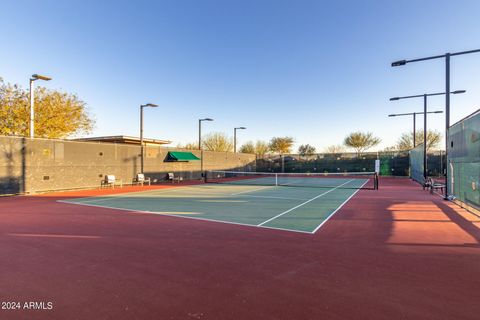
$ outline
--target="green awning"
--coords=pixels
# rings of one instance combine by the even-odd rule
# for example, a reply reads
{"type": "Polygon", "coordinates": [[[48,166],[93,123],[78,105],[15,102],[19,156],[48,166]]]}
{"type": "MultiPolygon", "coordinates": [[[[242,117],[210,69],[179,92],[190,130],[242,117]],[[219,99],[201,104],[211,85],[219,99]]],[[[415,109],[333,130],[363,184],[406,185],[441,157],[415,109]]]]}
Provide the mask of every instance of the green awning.
{"type": "Polygon", "coordinates": [[[201,160],[191,152],[168,152],[167,159],[167,161],[192,161],[201,160]]]}

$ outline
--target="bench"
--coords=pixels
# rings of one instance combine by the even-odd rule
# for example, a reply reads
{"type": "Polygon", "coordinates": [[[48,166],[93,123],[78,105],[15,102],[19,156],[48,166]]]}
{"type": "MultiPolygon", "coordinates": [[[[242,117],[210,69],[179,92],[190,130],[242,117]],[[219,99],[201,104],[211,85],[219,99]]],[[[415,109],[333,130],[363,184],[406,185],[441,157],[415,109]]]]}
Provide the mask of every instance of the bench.
{"type": "Polygon", "coordinates": [[[445,184],[443,183],[436,182],[431,178],[427,178],[425,185],[426,188],[430,189],[430,192],[433,194],[434,191],[440,189],[440,190],[443,195],[443,191],[445,187],[445,184]]]}
{"type": "Polygon", "coordinates": [[[167,175],[167,179],[172,181],[172,183],[175,183],[175,181],[179,183],[179,182],[183,180],[182,177],[176,177],[173,172],[172,173],[168,173],[167,175]]]}
{"type": "Polygon", "coordinates": [[[103,186],[110,187],[110,185],[113,189],[115,186],[116,185],[120,185],[118,186],[123,187],[123,182],[121,179],[119,180],[116,179],[115,175],[105,175],[104,179],[101,182],[101,187],[105,187],[103,186]]]}
{"type": "Polygon", "coordinates": [[[148,183],[148,185],[151,185],[151,180],[150,178],[146,178],[144,174],[142,173],[138,173],[134,179],[133,178],[132,185],[139,185],[143,186],[146,183],[148,183]]]}

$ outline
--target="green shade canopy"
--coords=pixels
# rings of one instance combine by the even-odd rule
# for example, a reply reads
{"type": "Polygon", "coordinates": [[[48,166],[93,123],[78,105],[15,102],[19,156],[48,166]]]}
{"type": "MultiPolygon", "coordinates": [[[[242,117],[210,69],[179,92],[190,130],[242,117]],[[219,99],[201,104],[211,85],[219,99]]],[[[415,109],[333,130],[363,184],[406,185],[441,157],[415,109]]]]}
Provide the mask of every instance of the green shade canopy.
{"type": "Polygon", "coordinates": [[[167,161],[192,161],[201,160],[191,152],[168,152],[167,159],[167,161]]]}

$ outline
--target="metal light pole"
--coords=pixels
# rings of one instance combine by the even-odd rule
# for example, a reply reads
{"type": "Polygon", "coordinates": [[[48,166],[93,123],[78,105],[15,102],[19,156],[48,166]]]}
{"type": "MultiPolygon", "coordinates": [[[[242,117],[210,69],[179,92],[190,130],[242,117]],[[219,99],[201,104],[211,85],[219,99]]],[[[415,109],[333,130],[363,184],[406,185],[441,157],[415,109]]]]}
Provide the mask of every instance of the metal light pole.
{"type": "Polygon", "coordinates": [[[30,87],[30,138],[34,139],[34,115],[35,117],[34,110],[34,81],[39,80],[49,81],[52,79],[49,77],[36,74],[33,74],[29,81],[30,87]]]}
{"type": "Polygon", "coordinates": [[[150,103],[146,103],[148,104],[142,105],[140,107],[140,134],[141,154],[141,173],[143,173],[144,167],[144,152],[143,133],[143,109],[146,107],[158,107],[158,105],[150,103]]]}
{"type": "MultiPolygon", "coordinates": [[[[446,95],[446,92],[442,92],[440,93],[435,93],[416,95],[400,97],[396,97],[390,98],[390,101],[413,98],[423,98],[424,102],[424,143],[423,147],[424,151],[424,157],[423,161],[424,165],[423,174],[426,182],[427,176],[427,122],[427,97],[429,96],[446,95]]],[[[448,93],[457,94],[461,94],[467,92],[464,90],[455,90],[457,91],[450,92],[448,93]]]]}
{"type": "Polygon", "coordinates": [[[199,128],[198,149],[201,150],[202,150],[201,143],[202,145],[201,136],[201,125],[202,121],[214,121],[214,119],[208,118],[202,118],[204,119],[199,119],[199,128]]]}
{"type": "Polygon", "coordinates": [[[200,149],[201,155],[200,159],[201,169],[201,177],[203,177],[203,155],[202,142],[202,138],[201,125],[202,121],[214,121],[214,119],[210,118],[202,118],[204,119],[199,119],[199,128],[198,147],[199,151],[200,149]]]}
{"type": "Polygon", "coordinates": [[[427,94],[424,94],[424,128],[423,147],[423,151],[424,155],[423,162],[423,166],[424,168],[423,173],[425,181],[426,183],[427,177],[427,129],[427,94]]]}
{"type": "MultiPolygon", "coordinates": [[[[392,68],[393,67],[406,65],[408,63],[416,62],[435,59],[445,58],[445,93],[446,91],[445,100],[445,149],[445,155],[448,162],[448,141],[450,122],[450,57],[460,55],[475,53],[480,53],[480,49],[451,53],[448,53],[441,55],[432,56],[423,58],[408,60],[399,60],[391,63],[392,68]]],[[[449,195],[448,178],[448,163],[445,168],[445,199],[448,199],[449,195]]]]}
{"type": "Polygon", "coordinates": [[[416,115],[414,112],[413,117],[413,146],[415,149],[416,145],[416,115]]]}
{"type": "MultiPolygon", "coordinates": [[[[389,117],[406,116],[413,116],[413,146],[415,149],[416,145],[416,115],[423,114],[425,113],[423,112],[413,112],[411,113],[393,114],[388,115],[389,117]]],[[[435,111],[431,112],[427,112],[427,114],[436,113],[443,113],[443,111],[435,111]]]]}
{"type": "Polygon", "coordinates": [[[245,127],[237,127],[235,128],[234,129],[234,153],[236,153],[236,131],[238,130],[242,130],[247,128],[245,127]]]}

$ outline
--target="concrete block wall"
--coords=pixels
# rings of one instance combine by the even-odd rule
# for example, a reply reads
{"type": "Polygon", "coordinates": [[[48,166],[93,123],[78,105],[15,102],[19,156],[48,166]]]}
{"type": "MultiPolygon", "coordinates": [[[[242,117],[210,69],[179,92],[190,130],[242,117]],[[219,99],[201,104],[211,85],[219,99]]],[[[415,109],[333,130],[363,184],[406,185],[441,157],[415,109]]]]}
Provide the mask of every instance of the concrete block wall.
{"type": "MultiPolygon", "coordinates": [[[[113,174],[127,184],[131,183],[136,174],[141,171],[141,150],[140,146],[120,144],[44,139],[32,139],[20,137],[8,137],[0,136],[0,193],[30,193],[55,190],[98,187],[104,176],[108,174],[113,174]]],[[[186,180],[195,179],[201,179],[201,161],[177,162],[166,162],[168,151],[185,151],[180,149],[146,146],[144,152],[144,174],[156,182],[165,180],[168,172],[172,172],[186,180]]],[[[205,152],[203,154],[203,170],[232,170],[255,171],[255,155],[249,154],[218,152],[205,152]]],[[[201,158],[202,154],[199,150],[189,151],[201,158]]]]}

